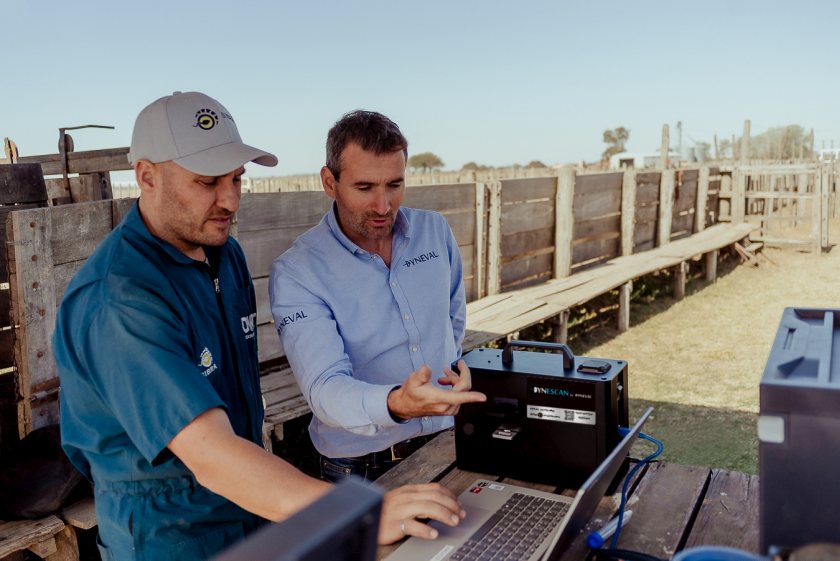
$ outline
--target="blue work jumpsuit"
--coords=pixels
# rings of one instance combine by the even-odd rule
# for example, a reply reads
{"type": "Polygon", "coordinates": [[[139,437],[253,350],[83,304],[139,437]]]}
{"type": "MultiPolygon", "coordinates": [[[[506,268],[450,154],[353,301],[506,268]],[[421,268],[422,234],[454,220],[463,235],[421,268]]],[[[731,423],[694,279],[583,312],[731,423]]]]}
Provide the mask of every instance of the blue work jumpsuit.
{"type": "Polygon", "coordinates": [[[233,238],[220,248],[206,248],[210,263],[195,261],[148,231],[135,204],[122,223],[105,239],[71,281],[59,308],[52,344],[61,381],[61,428],[64,450],[75,466],[94,483],[100,550],[104,560],[198,560],[213,556],[265,522],[198,484],[190,471],[166,448],[171,439],[201,413],[219,406],[227,412],[236,435],[261,444],[263,414],[257,350],[255,293],[242,250],[233,238]]]}

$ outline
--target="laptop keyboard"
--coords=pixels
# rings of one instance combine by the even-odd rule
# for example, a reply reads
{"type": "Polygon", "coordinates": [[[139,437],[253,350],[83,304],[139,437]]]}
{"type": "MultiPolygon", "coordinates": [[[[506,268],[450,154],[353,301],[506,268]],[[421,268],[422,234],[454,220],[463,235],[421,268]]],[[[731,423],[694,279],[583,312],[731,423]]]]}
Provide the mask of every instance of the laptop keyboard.
{"type": "Polygon", "coordinates": [[[507,502],[478,529],[449,559],[460,561],[495,561],[528,559],[543,543],[568,509],[568,503],[532,496],[516,492],[507,502]]]}

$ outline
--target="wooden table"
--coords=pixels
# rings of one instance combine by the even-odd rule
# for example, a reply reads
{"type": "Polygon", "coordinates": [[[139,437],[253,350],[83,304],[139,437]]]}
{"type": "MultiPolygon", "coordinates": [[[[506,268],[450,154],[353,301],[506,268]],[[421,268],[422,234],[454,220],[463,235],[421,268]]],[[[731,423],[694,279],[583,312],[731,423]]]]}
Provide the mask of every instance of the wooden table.
{"type": "MultiPolygon", "coordinates": [[[[622,530],[618,547],[642,552],[666,559],[681,549],[702,545],[722,545],[735,547],[754,552],[758,552],[758,477],[737,472],[661,462],[654,462],[643,470],[628,498],[628,508],[633,510],[632,520],[622,530]]],[[[458,495],[478,477],[500,480],[533,488],[573,496],[575,491],[461,470],[455,467],[454,431],[447,430],[375,482],[387,490],[406,484],[438,481],[458,495]]],[[[620,497],[618,493],[602,499],[590,524],[563,555],[562,559],[579,561],[586,558],[588,550],[585,544],[585,533],[602,525],[617,512],[620,497]]],[[[384,559],[396,546],[379,547],[378,559],[384,559]]]]}

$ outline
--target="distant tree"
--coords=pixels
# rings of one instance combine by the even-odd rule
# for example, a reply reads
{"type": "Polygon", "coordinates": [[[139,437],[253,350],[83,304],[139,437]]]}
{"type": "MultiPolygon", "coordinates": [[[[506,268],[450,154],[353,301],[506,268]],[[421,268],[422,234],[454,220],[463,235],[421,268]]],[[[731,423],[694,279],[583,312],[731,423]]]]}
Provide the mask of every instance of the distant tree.
{"type": "Polygon", "coordinates": [[[546,168],[547,166],[542,162],[538,160],[533,160],[524,167],[529,168],[546,168]]]}
{"type": "MultiPolygon", "coordinates": [[[[801,152],[805,158],[811,157],[810,134],[800,125],[793,124],[789,125],[771,128],[760,134],[749,137],[749,158],[756,159],[789,159],[798,158],[801,152]]],[[[735,153],[740,157],[740,149],[741,139],[737,138],[735,153]]]]}
{"type": "Polygon", "coordinates": [[[488,169],[488,166],[478,164],[474,161],[470,161],[462,166],[461,171],[482,171],[488,169]]]}
{"type": "Polygon", "coordinates": [[[701,141],[695,144],[695,155],[698,161],[703,162],[711,159],[711,144],[707,142],[701,141]]]}
{"type": "Polygon", "coordinates": [[[623,127],[617,127],[619,128],[605,130],[603,133],[603,141],[609,145],[602,154],[602,159],[607,160],[613,155],[625,151],[625,145],[629,138],[630,130],[623,127]]]}
{"type": "Polygon", "coordinates": [[[407,163],[408,167],[418,171],[425,172],[442,168],[444,165],[443,161],[436,155],[430,152],[426,152],[411,156],[407,163]]]}

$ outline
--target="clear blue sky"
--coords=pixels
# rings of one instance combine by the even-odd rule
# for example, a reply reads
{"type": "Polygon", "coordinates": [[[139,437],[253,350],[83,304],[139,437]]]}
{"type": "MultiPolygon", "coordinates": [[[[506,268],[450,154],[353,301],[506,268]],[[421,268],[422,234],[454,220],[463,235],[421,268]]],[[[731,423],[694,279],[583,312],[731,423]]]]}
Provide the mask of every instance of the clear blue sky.
{"type": "Polygon", "coordinates": [[[0,0],[3,69],[0,73],[0,134],[16,141],[23,156],[57,151],[58,127],[91,124],[115,125],[116,131],[75,131],[76,150],[128,146],[135,115],[146,103],[175,90],[201,90],[219,99],[233,113],[245,141],[278,154],[280,165],[273,169],[250,165],[251,176],[316,173],[323,162],[326,131],[343,112],[358,108],[382,111],[397,122],[410,141],[410,153],[433,151],[453,170],[470,161],[491,165],[525,164],[536,158],[548,164],[596,160],[603,150],[602,131],[621,125],[631,129],[628,151],[646,152],[658,149],[662,123],[683,123],[684,143],[740,135],[744,119],[751,119],[753,135],[775,126],[795,123],[815,130],[817,148],[833,139],[840,148],[840,43],[838,33],[840,3],[831,1],[559,1],[427,0],[420,2],[370,1],[132,1],[0,0]]]}

